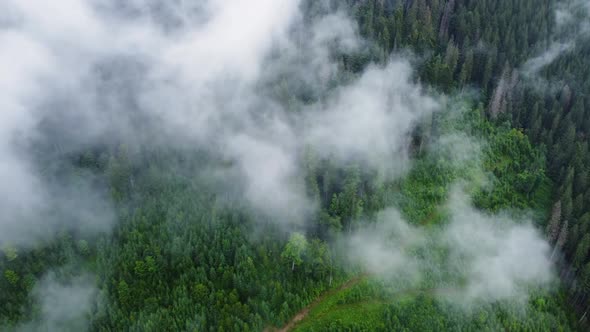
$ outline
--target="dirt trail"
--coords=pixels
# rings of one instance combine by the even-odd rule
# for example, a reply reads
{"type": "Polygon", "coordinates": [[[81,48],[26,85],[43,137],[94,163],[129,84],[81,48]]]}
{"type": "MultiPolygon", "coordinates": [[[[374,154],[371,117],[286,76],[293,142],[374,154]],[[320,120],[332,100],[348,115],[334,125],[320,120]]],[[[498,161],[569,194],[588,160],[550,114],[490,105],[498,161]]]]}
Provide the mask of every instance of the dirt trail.
{"type": "Polygon", "coordinates": [[[263,332],[287,332],[292,330],[298,322],[302,321],[309,313],[311,309],[312,309],[320,303],[327,297],[336,293],[350,288],[367,278],[368,274],[364,274],[349,280],[337,288],[331,290],[326,292],[317,298],[310,304],[298,312],[284,327],[280,328],[266,328],[263,332]]]}
{"type": "MultiPolygon", "coordinates": [[[[296,325],[296,324],[306,318],[310,311],[327,297],[336,293],[350,288],[367,278],[370,274],[364,274],[351,279],[337,288],[331,290],[323,294],[306,307],[299,311],[283,328],[266,328],[263,332],[290,332],[296,325]]],[[[433,288],[421,289],[419,288],[402,290],[395,293],[395,295],[430,294],[438,293],[447,294],[451,294],[458,292],[458,288],[450,287],[445,287],[441,288],[433,288]]]]}
{"type": "MultiPolygon", "coordinates": [[[[349,280],[337,288],[331,290],[326,292],[317,298],[310,304],[298,312],[284,327],[280,328],[270,327],[264,329],[264,332],[289,332],[294,328],[296,324],[306,318],[310,311],[327,297],[333,294],[350,288],[357,284],[368,277],[370,273],[365,273],[349,280]]],[[[434,292],[450,293],[456,291],[454,288],[433,288],[431,289],[409,289],[401,291],[396,295],[406,295],[414,293],[436,293],[434,292]]],[[[425,225],[431,222],[436,216],[436,212],[434,211],[420,222],[421,225],[425,225]]]]}

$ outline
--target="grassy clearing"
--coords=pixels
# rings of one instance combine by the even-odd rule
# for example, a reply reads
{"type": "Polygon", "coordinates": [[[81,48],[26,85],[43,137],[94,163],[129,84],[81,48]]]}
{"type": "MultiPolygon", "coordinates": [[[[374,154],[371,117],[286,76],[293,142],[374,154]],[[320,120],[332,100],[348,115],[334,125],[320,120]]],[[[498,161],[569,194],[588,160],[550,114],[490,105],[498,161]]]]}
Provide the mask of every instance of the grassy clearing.
{"type": "Polygon", "coordinates": [[[334,328],[348,326],[357,326],[363,329],[369,329],[377,326],[382,323],[383,312],[385,307],[389,302],[376,298],[366,293],[366,290],[374,287],[371,280],[363,280],[357,284],[328,295],[320,303],[310,310],[307,316],[295,326],[294,331],[325,331],[330,328],[334,328]]]}

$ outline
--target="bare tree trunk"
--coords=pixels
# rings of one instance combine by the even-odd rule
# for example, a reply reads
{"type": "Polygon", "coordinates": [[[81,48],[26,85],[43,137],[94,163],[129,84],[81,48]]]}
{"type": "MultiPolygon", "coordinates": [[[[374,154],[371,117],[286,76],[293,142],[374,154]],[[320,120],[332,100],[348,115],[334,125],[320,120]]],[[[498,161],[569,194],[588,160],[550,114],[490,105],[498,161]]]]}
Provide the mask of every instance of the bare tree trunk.
{"type": "Polygon", "coordinates": [[[330,268],[329,284],[329,287],[331,287],[332,283],[332,278],[333,280],[332,273],[332,268],[330,268]]]}

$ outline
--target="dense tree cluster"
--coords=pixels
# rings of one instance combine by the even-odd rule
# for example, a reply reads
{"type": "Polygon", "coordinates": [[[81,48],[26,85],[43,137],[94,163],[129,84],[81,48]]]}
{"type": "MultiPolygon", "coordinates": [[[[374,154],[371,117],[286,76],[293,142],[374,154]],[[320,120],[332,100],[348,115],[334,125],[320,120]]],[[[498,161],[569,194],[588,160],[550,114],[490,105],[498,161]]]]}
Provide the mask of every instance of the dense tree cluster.
{"type": "MultiPolygon", "coordinates": [[[[530,141],[546,155],[548,176],[554,184],[550,206],[557,206],[548,222],[549,239],[556,249],[563,250],[567,261],[562,262],[562,275],[571,287],[573,301],[584,315],[587,309],[588,289],[584,280],[590,279],[590,240],[588,236],[590,191],[588,176],[590,165],[587,134],[590,129],[590,61],[590,40],[583,22],[589,18],[579,4],[575,13],[575,21],[562,23],[565,27],[557,27],[556,12],[559,6],[577,3],[573,1],[542,0],[502,1],[486,0],[471,1],[467,0],[418,0],[414,1],[357,1],[361,31],[378,42],[380,48],[386,50],[385,54],[400,47],[408,47],[427,56],[421,70],[421,79],[447,92],[474,86],[480,89],[486,105],[486,115],[499,124],[507,122],[515,128],[522,129],[530,141]],[[529,73],[525,67],[527,61],[563,44],[571,46],[563,48],[555,60],[540,68],[538,72],[529,73]],[[426,46],[432,53],[424,52],[426,46]]],[[[525,179],[538,176],[539,164],[514,181],[526,181],[526,186],[536,182],[525,179]]],[[[541,158],[522,152],[536,160],[541,158]]],[[[511,204],[520,205],[516,200],[511,204]]]]}

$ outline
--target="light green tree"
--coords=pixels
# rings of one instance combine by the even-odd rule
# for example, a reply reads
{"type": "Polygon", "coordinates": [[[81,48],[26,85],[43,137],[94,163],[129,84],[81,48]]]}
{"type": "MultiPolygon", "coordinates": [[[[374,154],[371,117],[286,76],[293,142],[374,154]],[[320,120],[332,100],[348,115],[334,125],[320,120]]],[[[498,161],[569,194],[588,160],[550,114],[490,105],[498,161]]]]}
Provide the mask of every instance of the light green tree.
{"type": "Polygon", "coordinates": [[[9,262],[14,260],[18,257],[18,253],[16,248],[9,245],[7,245],[3,247],[2,250],[6,257],[9,262]]]}
{"type": "Polygon", "coordinates": [[[9,284],[13,285],[11,286],[16,286],[20,278],[16,272],[12,270],[7,269],[6,271],[5,269],[4,275],[9,284]]]}
{"type": "Polygon", "coordinates": [[[300,233],[296,232],[291,235],[289,240],[285,247],[284,251],[282,252],[281,257],[292,262],[292,272],[296,265],[300,265],[303,261],[303,255],[308,245],[307,241],[304,235],[300,233]]]}

